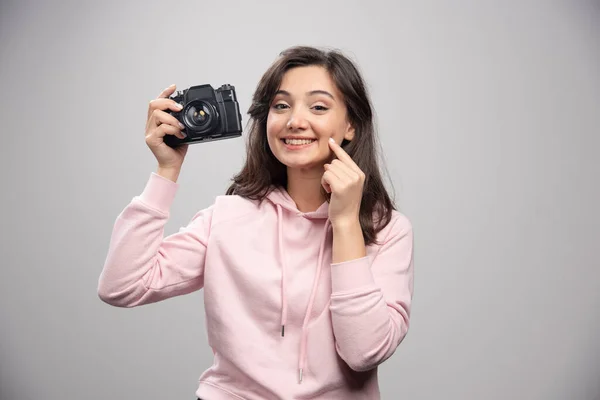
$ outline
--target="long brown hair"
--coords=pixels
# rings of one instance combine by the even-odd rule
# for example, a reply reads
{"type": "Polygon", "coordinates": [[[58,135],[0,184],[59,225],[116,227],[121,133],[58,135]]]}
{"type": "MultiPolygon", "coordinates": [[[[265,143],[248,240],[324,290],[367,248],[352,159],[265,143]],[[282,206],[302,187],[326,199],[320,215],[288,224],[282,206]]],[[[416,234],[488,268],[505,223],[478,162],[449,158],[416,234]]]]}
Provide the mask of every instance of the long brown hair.
{"type": "MultiPolygon", "coordinates": [[[[355,130],[353,141],[343,140],[342,146],[366,176],[359,215],[359,218],[366,246],[376,242],[376,234],[390,222],[392,211],[395,207],[382,181],[376,149],[376,137],[373,120],[373,109],[363,78],[353,62],[336,49],[327,51],[307,46],[296,46],[284,50],[279,57],[264,74],[258,84],[248,111],[250,127],[248,134],[246,160],[242,170],[234,176],[233,182],[226,192],[227,195],[237,195],[254,200],[262,201],[275,187],[287,188],[287,168],[273,154],[268,144],[266,132],[267,118],[272,101],[285,73],[292,68],[302,66],[322,66],[327,70],[343,96],[346,106],[349,120],[355,130]]],[[[322,190],[328,201],[331,197],[322,190]]]]}

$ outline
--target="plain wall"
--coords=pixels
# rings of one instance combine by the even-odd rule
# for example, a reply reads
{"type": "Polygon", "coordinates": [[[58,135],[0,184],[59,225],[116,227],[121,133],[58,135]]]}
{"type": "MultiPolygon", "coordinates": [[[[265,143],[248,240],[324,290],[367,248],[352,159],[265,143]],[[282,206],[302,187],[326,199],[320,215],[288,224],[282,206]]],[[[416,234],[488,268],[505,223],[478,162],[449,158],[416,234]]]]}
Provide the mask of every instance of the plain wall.
{"type": "MultiPolygon", "coordinates": [[[[99,300],[96,290],[115,218],[133,197],[140,194],[156,163],[143,138],[148,102],[172,82],[182,89],[200,83],[235,84],[246,124],[251,95],[261,75],[284,47],[301,44],[340,48],[357,61],[367,81],[377,111],[377,124],[398,206],[413,222],[415,233],[415,295],[409,334],[394,356],[379,368],[383,399],[477,399],[600,400],[600,305],[599,218],[600,82],[600,3],[589,1],[301,1],[192,1],[86,2],[1,1],[0,30],[2,262],[0,280],[0,396],[1,400],[128,399],[192,399],[199,375],[213,362],[206,338],[201,292],[134,309],[112,308],[99,300]]],[[[165,234],[173,233],[224,191],[244,160],[244,138],[190,146],[165,234]]]]}

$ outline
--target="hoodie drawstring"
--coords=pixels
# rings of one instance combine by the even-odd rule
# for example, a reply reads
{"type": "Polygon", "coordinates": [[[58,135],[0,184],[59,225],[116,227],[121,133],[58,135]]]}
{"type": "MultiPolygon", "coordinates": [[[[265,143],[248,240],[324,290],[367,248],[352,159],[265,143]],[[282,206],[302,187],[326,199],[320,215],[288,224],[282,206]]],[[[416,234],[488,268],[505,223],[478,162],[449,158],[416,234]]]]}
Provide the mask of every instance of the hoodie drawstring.
{"type": "MultiPolygon", "coordinates": [[[[319,282],[322,269],[324,249],[327,238],[327,233],[330,223],[328,218],[325,223],[323,238],[320,245],[317,269],[314,280],[302,328],[298,370],[299,374],[298,379],[300,384],[302,382],[307,353],[308,324],[309,324],[315,297],[319,282]]],[[[283,246],[283,226],[282,207],[277,203],[278,225],[278,242],[281,265],[281,301],[282,305],[281,314],[281,336],[285,336],[285,325],[287,321],[286,275],[287,263],[286,264],[285,253],[283,246]]]]}
{"type": "Polygon", "coordinates": [[[323,261],[323,257],[329,223],[329,219],[327,219],[325,223],[323,238],[320,247],[317,268],[309,301],[303,324],[301,342],[299,362],[299,383],[301,383],[303,379],[303,372],[306,360],[307,352],[308,326],[312,312],[313,305],[321,275],[323,261]]]}
{"type": "Polygon", "coordinates": [[[285,257],[283,249],[282,219],[282,210],[281,206],[277,203],[278,223],[278,238],[279,252],[282,265],[281,272],[281,295],[282,299],[281,320],[281,336],[283,337],[285,333],[285,326],[287,319],[287,310],[286,287],[286,277],[285,273],[287,265],[286,264],[285,257]]]}

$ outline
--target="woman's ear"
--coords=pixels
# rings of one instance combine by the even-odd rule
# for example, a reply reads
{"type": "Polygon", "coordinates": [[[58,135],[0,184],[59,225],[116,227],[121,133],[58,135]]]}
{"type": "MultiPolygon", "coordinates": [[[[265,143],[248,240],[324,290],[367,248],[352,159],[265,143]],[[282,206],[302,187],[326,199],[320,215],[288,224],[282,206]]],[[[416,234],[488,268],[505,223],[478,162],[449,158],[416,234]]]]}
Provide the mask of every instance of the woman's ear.
{"type": "Polygon", "coordinates": [[[348,121],[346,132],[344,136],[344,139],[350,141],[352,141],[354,138],[355,134],[355,130],[351,123],[349,122],[348,121]]]}

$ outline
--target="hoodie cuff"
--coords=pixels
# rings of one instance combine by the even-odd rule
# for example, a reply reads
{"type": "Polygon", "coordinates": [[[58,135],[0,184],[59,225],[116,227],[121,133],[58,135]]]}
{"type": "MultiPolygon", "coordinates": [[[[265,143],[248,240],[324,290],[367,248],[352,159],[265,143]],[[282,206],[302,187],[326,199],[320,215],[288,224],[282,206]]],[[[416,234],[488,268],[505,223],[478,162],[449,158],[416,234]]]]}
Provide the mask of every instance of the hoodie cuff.
{"type": "Polygon", "coordinates": [[[151,207],[168,215],[168,213],[173,202],[177,191],[179,187],[179,184],[152,172],[150,177],[143,191],[139,197],[142,202],[151,207]]]}
{"type": "Polygon", "coordinates": [[[363,288],[375,284],[373,276],[370,268],[371,264],[371,259],[367,256],[361,258],[344,262],[331,264],[332,294],[340,292],[352,291],[359,288],[363,288]]]}

